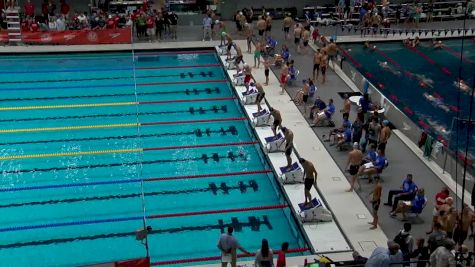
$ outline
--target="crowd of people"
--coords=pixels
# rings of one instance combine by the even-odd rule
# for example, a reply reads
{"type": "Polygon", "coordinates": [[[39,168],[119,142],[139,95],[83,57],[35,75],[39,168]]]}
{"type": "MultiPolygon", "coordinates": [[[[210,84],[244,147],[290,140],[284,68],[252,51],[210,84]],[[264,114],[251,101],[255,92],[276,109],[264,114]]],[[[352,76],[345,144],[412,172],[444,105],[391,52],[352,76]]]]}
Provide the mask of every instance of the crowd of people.
{"type": "MultiPolygon", "coordinates": [[[[27,1],[21,10],[21,32],[28,32],[62,31],[69,30],[86,30],[115,29],[129,27],[133,27],[138,38],[143,40],[156,41],[167,38],[174,39],[177,37],[176,30],[178,22],[178,17],[176,13],[168,11],[164,8],[157,10],[150,7],[148,1],[144,1],[144,3],[141,7],[125,13],[112,13],[108,11],[97,8],[93,8],[88,12],[82,12],[72,11],[66,0],[59,0],[59,8],[54,0],[44,0],[43,4],[38,8],[29,0],[27,1]]],[[[7,29],[7,22],[6,15],[9,9],[14,8],[8,5],[8,8],[3,10],[0,19],[0,29],[7,29]]]]}

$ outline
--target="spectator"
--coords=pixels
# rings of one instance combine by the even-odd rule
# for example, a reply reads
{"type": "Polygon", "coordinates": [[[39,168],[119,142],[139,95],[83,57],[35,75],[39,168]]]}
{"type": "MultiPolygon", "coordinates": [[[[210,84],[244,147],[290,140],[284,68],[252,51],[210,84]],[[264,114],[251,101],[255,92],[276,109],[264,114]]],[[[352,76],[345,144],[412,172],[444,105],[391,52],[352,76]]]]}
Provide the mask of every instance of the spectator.
{"type": "Polygon", "coordinates": [[[61,6],[60,4],[61,15],[62,15],[66,18],[68,18],[69,17],[70,7],[66,2],[65,0],[60,0],[60,2],[61,6]]]}
{"type": "Polygon", "coordinates": [[[31,4],[31,0],[27,0],[27,3],[24,5],[25,15],[27,18],[33,18],[35,14],[35,8],[33,4],[32,2],[31,4]]]}
{"type": "Polygon", "coordinates": [[[273,266],[273,251],[269,247],[268,241],[265,239],[262,240],[261,248],[257,251],[255,259],[255,266],[258,267],[269,267],[273,266]]]}
{"type": "Polygon", "coordinates": [[[212,42],[212,20],[211,15],[209,12],[203,19],[203,41],[205,41],[208,37],[212,42]]]}
{"type": "Polygon", "coordinates": [[[49,13],[48,8],[48,4],[49,6],[48,0],[44,0],[42,4],[42,13],[41,13],[43,17],[47,18],[49,13]]]}
{"type": "Polygon", "coordinates": [[[115,29],[116,27],[114,19],[112,16],[113,15],[109,15],[106,21],[106,28],[109,29],[115,29]]]}
{"type": "Polygon", "coordinates": [[[357,142],[360,143],[362,137],[364,124],[364,117],[363,113],[358,113],[356,118],[352,125],[353,135],[353,142],[357,142]]]}
{"type": "Polygon", "coordinates": [[[414,245],[414,239],[410,233],[412,226],[410,223],[404,223],[403,229],[399,231],[399,233],[395,236],[394,241],[395,242],[400,246],[401,251],[403,254],[404,261],[409,261],[414,245]]]}
{"type": "Polygon", "coordinates": [[[436,194],[435,197],[435,203],[433,213],[433,219],[430,231],[426,232],[428,234],[432,233],[433,228],[434,224],[438,219],[439,210],[441,209],[442,205],[446,203],[446,200],[449,196],[449,191],[447,187],[445,186],[444,186],[441,191],[436,194]]]}
{"type": "Polygon", "coordinates": [[[146,22],[147,18],[146,20],[145,14],[140,14],[137,18],[136,24],[137,36],[139,38],[144,37],[146,34],[146,28],[147,30],[146,22]]]}
{"type": "Polygon", "coordinates": [[[449,239],[444,239],[442,243],[430,256],[430,266],[433,267],[455,267],[456,265],[455,257],[452,251],[454,249],[455,245],[454,241],[449,239]]]}
{"type": "Polygon", "coordinates": [[[425,241],[423,238],[419,238],[416,242],[416,247],[412,252],[410,255],[410,261],[415,263],[411,263],[411,267],[426,267],[428,261],[430,256],[429,248],[425,245],[425,241]]]}
{"type": "Polygon", "coordinates": [[[170,37],[173,39],[177,39],[177,29],[178,17],[176,13],[175,12],[171,12],[168,17],[169,21],[170,29],[170,37]]]}
{"type": "Polygon", "coordinates": [[[32,20],[31,24],[30,25],[30,31],[33,32],[38,32],[40,27],[38,22],[36,20],[32,20]]]}
{"type": "Polygon", "coordinates": [[[438,222],[437,221],[434,225],[434,227],[433,232],[429,235],[428,239],[428,243],[430,251],[433,252],[434,252],[436,248],[442,245],[444,240],[446,237],[446,232],[442,230],[442,225],[438,222]]]}
{"type": "Polygon", "coordinates": [[[236,250],[238,249],[245,253],[246,254],[250,254],[246,249],[242,248],[238,241],[232,234],[234,230],[232,226],[227,227],[227,233],[222,234],[219,239],[217,245],[222,254],[222,267],[226,267],[230,262],[232,267],[236,266],[237,255],[236,250]]]}
{"type": "Polygon", "coordinates": [[[155,33],[157,40],[162,40],[163,36],[164,26],[165,22],[162,13],[158,12],[155,17],[156,33],[155,33]]]}
{"type": "Polygon", "coordinates": [[[400,200],[412,200],[415,196],[417,190],[417,186],[413,181],[413,175],[411,174],[407,174],[406,178],[404,179],[400,189],[398,190],[390,190],[388,194],[388,198],[386,203],[383,205],[392,206],[392,208],[391,212],[394,212],[396,209],[400,200]],[[394,202],[392,199],[395,194],[394,202]]]}
{"type": "Polygon", "coordinates": [[[286,267],[286,258],[285,253],[287,252],[289,245],[288,241],[281,244],[281,251],[278,252],[277,264],[276,267],[286,267]]]}
{"type": "Polygon", "coordinates": [[[411,213],[420,214],[422,211],[426,204],[427,200],[424,195],[424,190],[425,189],[421,188],[417,190],[417,194],[416,195],[412,201],[405,201],[399,205],[399,207],[393,212],[391,212],[391,217],[396,217],[397,213],[401,213],[402,215],[402,220],[406,222],[406,212],[410,211],[411,213]]]}
{"type": "Polygon", "coordinates": [[[383,127],[379,136],[379,140],[378,149],[380,149],[384,156],[387,143],[391,135],[391,129],[389,126],[389,122],[388,120],[384,120],[383,123],[383,127]]]}
{"type": "Polygon", "coordinates": [[[463,208],[459,215],[456,227],[454,231],[454,239],[460,247],[463,244],[466,239],[468,235],[469,230],[469,228],[472,236],[473,234],[473,220],[474,214],[467,204],[463,204],[463,208]]]}
{"type": "Polygon", "coordinates": [[[381,127],[379,123],[377,118],[372,118],[369,124],[368,125],[368,132],[367,141],[369,145],[373,144],[377,145],[378,140],[381,129],[381,127]]]}
{"type": "Polygon", "coordinates": [[[149,39],[149,43],[150,42],[154,41],[155,29],[155,18],[152,14],[151,16],[148,16],[146,20],[146,33],[149,39]]]}
{"type": "Polygon", "coordinates": [[[318,113],[316,119],[315,117],[314,124],[310,126],[313,127],[320,125],[320,123],[324,121],[325,120],[331,120],[332,116],[334,113],[336,109],[333,103],[333,99],[329,99],[329,102],[327,106],[323,112],[318,113]]]}
{"type": "Polygon", "coordinates": [[[66,28],[64,17],[64,15],[63,17],[62,15],[58,17],[56,21],[56,26],[58,31],[64,31],[66,28]]]}
{"type": "Polygon", "coordinates": [[[51,31],[55,31],[57,30],[56,19],[54,16],[51,16],[49,19],[48,25],[48,29],[51,31]]]}
{"type": "Polygon", "coordinates": [[[309,117],[311,119],[315,118],[314,117],[315,113],[317,113],[317,114],[322,111],[326,108],[326,105],[324,101],[318,96],[317,96],[314,102],[314,105],[311,107],[309,117]]]}
{"type": "Polygon", "coordinates": [[[398,244],[393,241],[388,241],[387,244],[388,248],[380,247],[375,248],[367,262],[366,261],[365,267],[390,267],[388,266],[395,267],[402,266],[402,264],[396,265],[393,263],[398,263],[403,261],[403,255],[398,244]]]}

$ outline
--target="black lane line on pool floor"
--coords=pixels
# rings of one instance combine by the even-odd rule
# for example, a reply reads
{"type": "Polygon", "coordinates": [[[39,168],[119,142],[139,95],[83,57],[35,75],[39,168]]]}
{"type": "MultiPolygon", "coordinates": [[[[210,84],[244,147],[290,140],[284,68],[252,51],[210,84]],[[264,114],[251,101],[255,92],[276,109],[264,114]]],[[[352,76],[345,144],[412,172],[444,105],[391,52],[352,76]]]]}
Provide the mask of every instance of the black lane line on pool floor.
{"type": "MultiPolygon", "coordinates": [[[[121,94],[110,94],[88,95],[82,95],[64,96],[46,97],[24,98],[8,98],[0,99],[0,102],[17,101],[50,100],[73,99],[84,99],[93,98],[116,97],[122,97],[131,96],[129,97],[135,96],[135,93],[123,93],[121,94]]],[[[198,95],[202,93],[210,94],[214,93],[218,94],[222,91],[218,87],[212,88],[207,88],[201,89],[193,88],[189,89],[189,88],[182,90],[169,91],[147,92],[137,92],[138,97],[139,96],[163,95],[166,94],[177,94],[194,95],[198,95]]]]}
{"type": "MultiPolygon", "coordinates": [[[[186,226],[170,228],[165,228],[151,231],[148,235],[163,234],[170,234],[188,231],[199,231],[220,230],[221,233],[224,233],[226,228],[232,226],[236,232],[240,232],[249,227],[254,232],[260,231],[261,227],[264,226],[270,230],[274,229],[267,215],[263,215],[262,219],[255,216],[248,216],[248,222],[242,222],[236,217],[231,217],[231,223],[224,223],[224,219],[219,219],[217,224],[212,224],[197,226],[186,226]]],[[[82,236],[66,238],[60,238],[44,240],[12,243],[8,244],[0,244],[0,249],[7,249],[31,246],[37,246],[67,243],[77,241],[89,241],[101,239],[116,238],[131,237],[135,237],[135,232],[124,232],[120,233],[101,234],[86,236],[82,236]]]]}
{"type": "Polygon", "coordinates": [[[189,107],[188,109],[167,111],[145,112],[118,113],[108,114],[78,115],[80,116],[61,116],[38,118],[32,118],[10,119],[6,119],[0,120],[0,123],[5,122],[13,122],[36,121],[58,120],[73,119],[98,118],[119,117],[136,116],[159,115],[168,114],[189,113],[192,115],[197,114],[205,114],[208,112],[212,112],[217,113],[221,111],[226,114],[228,110],[226,105],[220,106],[213,105],[209,108],[205,108],[201,106],[197,108],[195,107],[189,107]]]}
{"type": "Polygon", "coordinates": [[[85,141],[108,140],[118,140],[134,138],[144,138],[157,137],[168,136],[191,135],[195,135],[198,137],[208,136],[208,138],[212,134],[216,134],[225,135],[229,133],[232,135],[238,135],[238,132],[235,126],[230,126],[226,129],[222,127],[216,130],[213,130],[209,128],[202,129],[198,128],[192,131],[173,132],[148,134],[116,136],[96,137],[82,138],[62,139],[48,140],[28,141],[24,141],[4,143],[0,143],[0,146],[7,145],[35,144],[51,143],[60,142],[74,142],[85,141]]]}
{"type": "Polygon", "coordinates": [[[52,171],[75,170],[79,169],[100,168],[104,168],[124,166],[145,165],[178,162],[202,161],[206,164],[210,161],[218,162],[222,159],[228,159],[234,162],[236,159],[240,159],[247,160],[247,157],[244,153],[240,152],[235,153],[231,151],[225,155],[221,155],[218,153],[202,154],[202,157],[193,157],[178,159],[166,159],[143,161],[138,161],[127,163],[118,163],[100,164],[84,165],[64,167],[40,168],[27,169],[11,170],[4,170],[0,173],[4,174],[2,175],[9,174],[30,173],[35,172],[48,172],[52,171]]]}
{"type": "MultiPolygon", "coordinates": [[[[221,182],[219,186],[215,183],[209,183],[208,187],[204,188],[200,188],[181,190],[169,190],[150,192],[144,192],[144,196],[146,197],[164,195],[175,195],[182,194],[199,193],[210,192],[214,195],[218,195],[219,191],[223,194],[229,194],[230,191],[239,190],[242,194],[246,193],[248,189],[252,189],[255,193],[260,188],[255,180],[249,180],[247,185],[244,181],[239,181],[237,186],[228,186],[225,182],[221,182]]],[[[142,193],[132,193],[128,194],[123,194],[100,196],[95,196],[79,198],[74,198],[54,200],[36,201],[20,203],[16,203],[4,204],[0,205],[0,208],[7,208],[27,206],[48,205],[55,204],[68,203],[72,203],[86,201],[98,201],[109,200],[124,199],[140,197],[142,196],[142,193]]]]}
{"type": "MultiPolygon", "coordinates": [[[[87,81],[112,80],[116,80],[133,79],[133,76],[123,76],[119,77],[108,77],[86,78],[68,79],[46,80],[31,80],[9,81],[2,81],[2,84],[9,84],[32,83],[37,83],[70,82],[87,81]]],[[[178,74],[160,75],[141,75],[134,77],[138,79],[145,78],[155,78],[174,77],[178,77],[182,79],[188,78],[194,78],[195,76],[206,77],[213,77],[215,72],[209,71],[207,72],[195,72],[197,73],[189,72],[182,72],[178,74]]]]}

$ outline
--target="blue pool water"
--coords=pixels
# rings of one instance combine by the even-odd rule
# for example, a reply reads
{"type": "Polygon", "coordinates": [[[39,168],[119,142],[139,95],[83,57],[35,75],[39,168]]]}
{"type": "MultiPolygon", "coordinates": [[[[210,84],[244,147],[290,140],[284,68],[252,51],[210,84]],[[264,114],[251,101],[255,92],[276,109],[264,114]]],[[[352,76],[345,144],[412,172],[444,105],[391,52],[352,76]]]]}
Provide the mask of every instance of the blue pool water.
{"type": "MultiPolygon", "coordinates": [[[[359,69],[367,78],[401,110],[420,126],[427,129],[435,138],[450,140],[452,150],[464,151],[467,127],[462,124],[458,133],[451,129],[453,117],[468,119],[471,89],[460,92],[460,103],[458,107],[459,91],[457,81],[459,74],[461,39],[444,41],[445,48],[439,49],[434,49],[430,42],[422,42],[416,52],[404,47],[401,42],[392,42],[376,43],[376,50],[366,49],[360,44],[344,45],[343,48],[358,62],[362,65],[359,69]],[[454,146],[457,134],[459,138],[459,147],[454,146]],[[383,62],[387,62],[388,70],[381,66],[383,62]]],[[[471,88],[473,84],[473,76],[475,72],[475,45],[472,39],[466,39],[464,45],[461,77],[471,88]]],[[[470,154],[475,155],[475,137],[472,133],[469,146],[470,154]]]]}
{"type": "Polygon", "coordinates": [[[215,245],[218,238],[228,225],[233,225],[242,246],[251,251],[259,249],[261,238],[267,238],[272,248],[278,249],[283,241],[289,242],[291,248],[308,247],[288,207],[281,208],[188,216],[159,217],[159,215],[201,211],[214,211],[286,204],[285,199],[251,131],[215,54],[207,51],[191,52],[139,52],[133,57],[131,53],[65,54],[25,56],[7,56],[0,58],[0,113],[0,163],[3,174],[0,195],[1,222],[0,231],[0,258],[3,266],[77,266],[146,256],[146,248],[134,237],[134,231],[143,227],[143,217],[154,230],[148,237],[151,262],[187,259],[220,255],[215,245]]]}

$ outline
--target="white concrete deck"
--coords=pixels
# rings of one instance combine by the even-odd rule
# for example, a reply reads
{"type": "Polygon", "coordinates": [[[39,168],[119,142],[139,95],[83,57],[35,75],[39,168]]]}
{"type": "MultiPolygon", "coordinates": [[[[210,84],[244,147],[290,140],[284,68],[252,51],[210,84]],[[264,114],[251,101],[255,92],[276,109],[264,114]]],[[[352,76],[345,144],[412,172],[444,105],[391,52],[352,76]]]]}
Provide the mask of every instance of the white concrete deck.
{"type": "MultiPolygon", "coordinates": [[[[376,246],[386,246],[387,238],[380,229],[370,230],[367,222],[372,219],[371,214],[356,193],[348,193],[344,191],[350,186],[344,175],[333,160],[320,141],[311,129],[288,95],[280,95],[280,89],[277,77],[270,75],[270,82],[266,89],[266,98],[270,105],[280,110],[283,118],[283,124],[294,132],[294,141],[295,147],[301,157],[311,161],[316,167],[318,174],[318,187],[320,192],[319,196],[324,198],[332,211],[335,219],[339,222],[342,231],[349,241],[354,249],[360,251],[362,255],[368,256],[376,246]]],[[[331,248],[346,247],[342,233],[334,232],[334,226],[324,226],[325,222],[314,225],[303,226],[316,251],[331,248]]],[[[299,203],[303,202],[303,184],[296,185],[285,185],[284,187],[294,207],[299,203]]],[[[275,169],[285,165],[285,158],[283,153],[277,153],[269,156],[275,169]]],[[[265,80],[263,68],[253,70],[253,76],[256,81],[261,82],[265,80]]],[[[253,54],[244,54],[244,61],[253,62],[253,54]]],[[[259,134],[265,133],[260,139],[271,135],[269,130],[259,130],[259,134]]],[[[256,112],[256,106],[246,106],[247,113],[256,112]]],[[[235,41],[239,46],[246,47],[245,41],[235,41]]],[[[317,195],[316,190],[311,193],[317,195]]],[[[231,71],[232,75],[237,71],[231,71]]]]}

